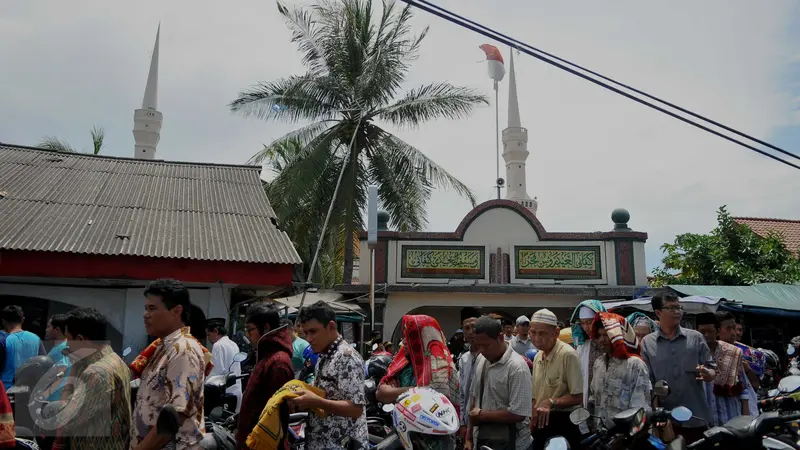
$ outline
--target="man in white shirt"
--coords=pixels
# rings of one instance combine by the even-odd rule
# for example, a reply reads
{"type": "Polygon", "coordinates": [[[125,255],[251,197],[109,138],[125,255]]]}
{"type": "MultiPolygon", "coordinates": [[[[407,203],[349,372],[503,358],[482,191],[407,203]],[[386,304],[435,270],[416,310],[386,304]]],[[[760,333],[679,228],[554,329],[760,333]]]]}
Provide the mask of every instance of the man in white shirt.
{"type": "Polygon", "coordinates": [[[509,343],[513,350],[517,353],[524,356],[528,350],[536,349],[529,338],[530,320],[524,315],[516,318],[516,330],[517,334],[509,341],[509,343]]]}
{"type": "MultiPolygon", "coordinates": [[[[241,367],[239,362],[234,362],[233,359],[235,354],[239,353],[239,347],[227,335],[224,318],[212,318],[207,320],[206,331],[207,336],[212,345],[213,362],[214,366],[209,376],[228,374],[230,369],[230,373],[237,375],[241,375],[241,367]]],[[[242,395],[242,390],[241,381],[237,380],[235,385],[228,388],[225,392],[235,395],[237,399],[236,412],[238,413],[241,405],[242,395]]]]}

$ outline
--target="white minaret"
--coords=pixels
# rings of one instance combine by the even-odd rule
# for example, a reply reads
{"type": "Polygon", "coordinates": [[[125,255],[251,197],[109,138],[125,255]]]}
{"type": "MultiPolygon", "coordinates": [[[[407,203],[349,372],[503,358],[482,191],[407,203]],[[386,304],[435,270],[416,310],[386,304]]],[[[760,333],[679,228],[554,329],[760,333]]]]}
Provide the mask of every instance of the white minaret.
{"type": "Polygon", "coordinates": [[[160,132],[163,121],[162,113],[157,110],[158,76],[159,48],[160,24],[159,24],[153,52],[141,109],[135,110],[134,117],[134,127],[133,132],[135,140],[135,149],[134,158],[143,159],[154,159],[157,145],[160,139],[160,132]]]}
{"type": "Polygon", "coordinates": [[[531,199],[527,193],[526,178],[526,161],[529,154],[527,149],[528,135],[527,129],[521,126],[514,65],[513,56],[513,48],[510,52],[509,87],[508,120],[508,127],[502,131],[503,155],[506,165],[506,198],[519,203],[528,209],[535,215],[538,208],[538,203],[536,199],[531,199]]]}

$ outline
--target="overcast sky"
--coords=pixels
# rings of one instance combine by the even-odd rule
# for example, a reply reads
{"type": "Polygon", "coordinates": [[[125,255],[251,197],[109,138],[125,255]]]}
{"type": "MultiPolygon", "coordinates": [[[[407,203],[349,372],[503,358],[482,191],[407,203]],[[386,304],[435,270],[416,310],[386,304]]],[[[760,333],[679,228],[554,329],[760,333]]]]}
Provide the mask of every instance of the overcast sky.
{"type": "MultiPolygon", "coordinates": [[[[230,114],[226,105],[252,83],[305,72],[273,1],[143,1],[131,2],[39,0],[5,0],[0,3],[0,141],[34,146],[45,135],[54,135],[88,151],[92,124],[106,127],[107,155],[133,155],[133,111],[141,104],[156,28],[161,20],[159,107],[165,119],[157,158],[242,164],[263,145],[293,129],[293,125],[266,123],[230,114]]],[[[732,215],[800,218],[800,172],[679,122],[522,54],[515,58],[523,126],[529,129],[528,192],[539,199],[539,219],[550,232],[611,230],[610,211],[619,206],[630,210],[632,228],[649,233],[647,255],[648,271],[660,263],[660,245],[682,232],[706,232],[715,226],[715,209],[726,203],[732,215]]],[[[512,36],[792,150],[800,151],[800,3],[789,0],[762,2],[724,0],[656,2],[563,2],[520,0],[436,0],[440,4],[512,36]]],[[[494,106],[481,108],[468,120],[427,123],[417,130],[401,130],[397,133],[467,183],[482,201],[490,199],[495,177],[494,106]]],[[[418,10],[414,23],[416,27],[432,26],[418,62],[413,65],[407,88],[440,79],[492,93],[479,44],[496,43],[508,60],[508,48],[418,10]]],[[[428,207],[429,230],[453,231],[471,206],[452,192],[436,192],[428,207]]],[[[501,86],[500,123],[505,124],[507,84],[501,86]]]]}

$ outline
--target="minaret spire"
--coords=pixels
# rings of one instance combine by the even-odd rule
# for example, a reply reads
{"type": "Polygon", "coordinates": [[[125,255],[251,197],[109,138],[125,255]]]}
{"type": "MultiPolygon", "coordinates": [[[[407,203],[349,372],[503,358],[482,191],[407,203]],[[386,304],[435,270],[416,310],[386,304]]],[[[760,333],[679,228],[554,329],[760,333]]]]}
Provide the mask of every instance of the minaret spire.
{"type": "Polygon", "coordinates": [[[160,23],[159,23],[149,70],[141,109],[135,110],[134,117],[134,127],[133,132],[135,140],[135,149],[134,158],[145,159],[154,159],[157,145],[160,139],[160,132],[163,121],[163,114],[157,110],[159,52],[160,32],[160,23]]]}
{"type": "Polygon", "coordinates": [[[159,55],[160,23],[159,23],[148,75],[146,87],[141,109],[152,109],[157,110],[158,77],[159,55]]]}
{"type": "Polygon", "coordinates": [[[508,127],[521,127],[521,123],[517,91],[515,72],[513,53],[513,48],[510,51],[509,95],[508,110],[508,127]]]}
{"type": "Polygon", "coordinates": [[[503,151],[502,155],[506,163],[506,198],[519,203],[536,215],[538,208],[538,203],[536,199],[531,199],[527,192],[526,179],[526,161],[529,154],[527,149],[528,137],[527,129],[521,126],[513,53],[513,47],[510,51],[509,84],[508,119],[508,126],[502,133],[503,151]]]}

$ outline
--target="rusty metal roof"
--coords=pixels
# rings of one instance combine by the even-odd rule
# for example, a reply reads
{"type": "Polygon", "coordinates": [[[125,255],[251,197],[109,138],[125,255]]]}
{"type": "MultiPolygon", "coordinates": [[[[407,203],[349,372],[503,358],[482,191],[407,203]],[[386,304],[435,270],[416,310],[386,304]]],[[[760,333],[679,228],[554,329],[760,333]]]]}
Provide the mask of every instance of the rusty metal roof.
{"type": "Polygon", "coordinates": [[[202,260],[261,263],[300,264],[301,260],[287,234],[275,226],[276,217],[262,186],[259,167],[161,161],[64,153],[0,143],[0,249],[63,252],[105,255],[127,255],[202,260]]]}

